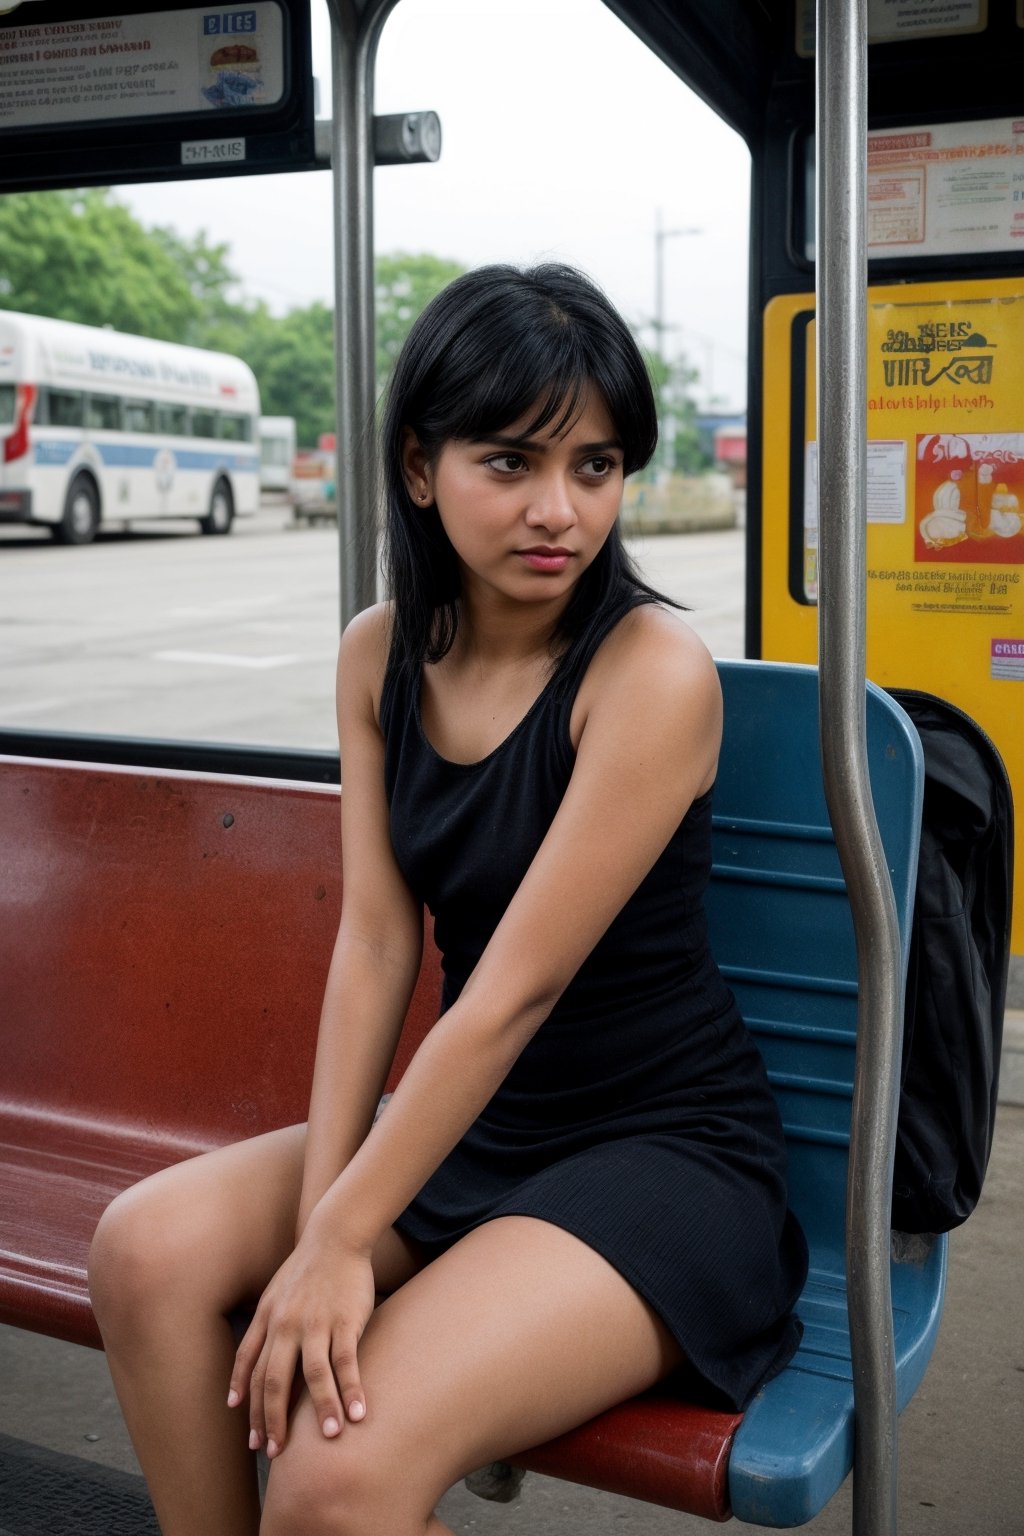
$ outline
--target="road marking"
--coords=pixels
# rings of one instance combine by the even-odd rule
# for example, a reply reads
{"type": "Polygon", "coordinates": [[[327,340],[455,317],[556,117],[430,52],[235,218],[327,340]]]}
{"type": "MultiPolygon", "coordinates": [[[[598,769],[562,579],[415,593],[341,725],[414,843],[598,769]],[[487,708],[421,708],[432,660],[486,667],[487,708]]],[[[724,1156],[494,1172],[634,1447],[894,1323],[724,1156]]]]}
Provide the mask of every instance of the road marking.
{"type": "Polygon", "coordinates": [[[167,650],[154,653],[152,659],[179,663],[207,665],[259,670],[266,670],[290,665],[305,659],[301,655],[293,653],[265,656],[254,656],[226,653],[215,653],[184,650],[167,650]]]}

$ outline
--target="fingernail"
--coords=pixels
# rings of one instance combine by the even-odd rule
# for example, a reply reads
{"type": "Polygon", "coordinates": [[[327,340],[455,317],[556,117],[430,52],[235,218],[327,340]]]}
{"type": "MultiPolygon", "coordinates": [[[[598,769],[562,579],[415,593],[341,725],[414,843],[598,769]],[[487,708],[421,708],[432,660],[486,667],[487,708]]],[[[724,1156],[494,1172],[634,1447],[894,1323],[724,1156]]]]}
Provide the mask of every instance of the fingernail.
{"type": "Polygon", "coordinates": [[[359,1401],[354,1401],[349,1405],[348,1412],[349,1418],[354,1421],[361,1420],[365,1414],[365,1407],[363,1403],[359,1401]]]}
{"type": "Polygon", "coordinates": [[[268,1439],[266,1448],[268,1458],[274,1458],[278,1453],[278,1447],[276,1441],[272,1439],[268,1439]]]}
{"type": "Polygon", "coordinates": [[[260,1445],[260,1435],[254,1428],[250,1433],[249,1440],[249,1448],[252,1452],[258,1450],[260,1445]]]}
{"type": "Polygon", "coordinates": [[[323,1433],[327,1436],[336,1436],[340,1431],[340,1425],[336,1418],[332,1417],[328,1417],[323,1423],[323,1433]]]}
{"type": "Polygon", "coordinates": [[[237,1406],[240,1401],[239,1393],[233,1389],[229,1391],[227,1399],[227,1405],[230,1408],[237,1406]]]}

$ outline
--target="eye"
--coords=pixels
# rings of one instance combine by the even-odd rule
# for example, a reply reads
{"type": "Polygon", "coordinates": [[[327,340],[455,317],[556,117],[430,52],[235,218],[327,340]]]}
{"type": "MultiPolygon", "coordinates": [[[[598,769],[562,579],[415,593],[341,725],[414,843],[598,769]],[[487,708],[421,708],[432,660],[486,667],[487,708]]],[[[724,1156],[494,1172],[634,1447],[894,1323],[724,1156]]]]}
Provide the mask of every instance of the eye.
{"type": "Polygon", "coordinates": [[[616,460],[604,454],[593,456],[584,461],[581,467],[581,471],[590,478],[597,479],[606,479],[612,475],[616,467],[616,460]]]}
{"type": "Polygon", "coordinates": [[[525,457],[517,452],[507,452],[490,456],[484,462],[491,468],[504,475],[518,473],[527,467],[525,457]]]}

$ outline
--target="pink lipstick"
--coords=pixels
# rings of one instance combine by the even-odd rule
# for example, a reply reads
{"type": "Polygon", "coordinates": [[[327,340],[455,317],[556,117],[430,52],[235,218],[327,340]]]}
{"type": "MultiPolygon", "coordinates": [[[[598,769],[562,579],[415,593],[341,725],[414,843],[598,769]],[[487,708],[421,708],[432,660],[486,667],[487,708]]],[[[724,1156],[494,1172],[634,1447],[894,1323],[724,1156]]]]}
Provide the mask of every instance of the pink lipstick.
{"type": "Polygon", "coordinates": [[[543,572],[556,573],[563,571],[572,557],[572,551],[560,547],[535,546],[515,552],[532,569],[543,572]]]}

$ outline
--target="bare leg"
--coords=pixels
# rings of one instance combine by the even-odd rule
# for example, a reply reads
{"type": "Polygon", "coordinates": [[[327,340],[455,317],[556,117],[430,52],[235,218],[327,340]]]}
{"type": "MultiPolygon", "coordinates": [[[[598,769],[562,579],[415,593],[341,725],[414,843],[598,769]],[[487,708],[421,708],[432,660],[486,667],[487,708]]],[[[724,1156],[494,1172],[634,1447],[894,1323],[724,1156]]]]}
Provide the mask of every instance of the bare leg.
{"type": "Polygon", "coordinates": [[[261,1531],[264,1536],[450,1536],[432,1512],[446,1489],[472,1469],[552,1438],[652,1384],[680,1364],[679,1350],[653,1312],[613,1267],[573,1235],[542,1221],[513,1216],[487,1223],[409,1280],[376,1310],[360,1345],[360,1361],[369,1407],[368,1417],[329,1441],[322,1436],[308,1396],[299,1400],[286,1448],[273,1463],[261,1531]]]}
{"type": "MultiPolygon", "coordinates": [[[[293,1246],[306,1128],[294,1126],[176,1165],[129,1189],[113,1203],[100,1222],[90,1256],[90,1288],[114,1383],[164,1536],[254,1536],[260,1521],[254,1462],[247,1445],[248,1419],[245,1410],[228,1410],[225,1400],[235,1346],[229,1315],[239,1305],[255,1301],[293,1246]]],[[[396,1234],[388,1234],[379,1254],[378,1284],[383,1292],[402,1282],[417,1265],[411,1251],[396,1234]]]]}

